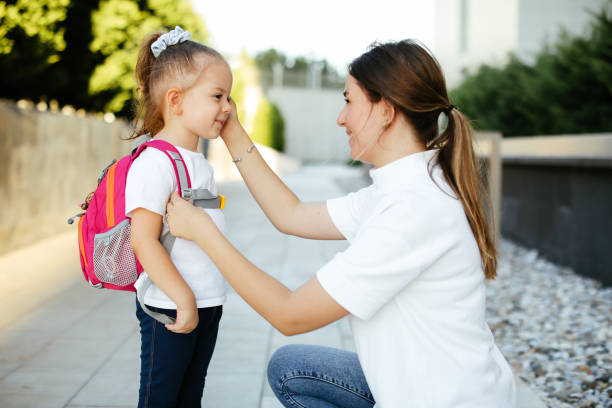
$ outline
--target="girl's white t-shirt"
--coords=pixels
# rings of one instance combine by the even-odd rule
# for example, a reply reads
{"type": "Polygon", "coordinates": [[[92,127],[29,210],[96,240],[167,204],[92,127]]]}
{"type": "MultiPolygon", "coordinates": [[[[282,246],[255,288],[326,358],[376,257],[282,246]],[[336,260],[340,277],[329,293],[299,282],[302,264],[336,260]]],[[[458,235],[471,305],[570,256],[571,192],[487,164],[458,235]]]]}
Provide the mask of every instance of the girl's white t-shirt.
{"type": "Polygon", "coordinates": [[[442,408],[513,408],[515,404],[515,385],[512,371],[496,345],[492,334],[485,320],[485,283],[478,247],[462,207],[445,180],[439,166],[434,167],[432,181],[427,165],[437,151],[433,150],[410,155],[371,171],[373,184],[357,192],[326,202],[330,217],[339,230],[350,242],[348,249],[338,254],[316,274],[325,291],[351,313],[350,321],[360,362],[378,408],[413,407],[442,408]]]}
{"type": "MultiPolygon", "coordinates": [[[[127,175],[125,195],[126,204],[125,208],[126,214],[129,218],[133,210],[140,208],[165,216],[166,206],[172,192],[178,190],[176,178],[172,163],[166,154],[154,148],[146,148],[133,163],[127,175]]],[[[181,275],[194,293],[198,308],[210,307],[225,304],[227,283],[214,263],[194,242],[177,238],[170,255],[172,261],[181,275]]],[[[213,169],[202,153],[175,146],[182,156],[191,180],[192,188],[206,188],[216,195],[217,191],[213,175],[213,169]]],[[[146,305],[167,309],[176,309],[176,305],[163,291],[153,284],[145,293],[144,301],[146,305]]],[[[207,212],[223,234],[226,230],[224,215],[220,209],[200,209],[207,212]]],[[[135,285],[138,291],[147,275],[145,270],[139,277],[135,285]]],[[[164,218],[163,222],[162,235],[170,230],[164,218]]]]}

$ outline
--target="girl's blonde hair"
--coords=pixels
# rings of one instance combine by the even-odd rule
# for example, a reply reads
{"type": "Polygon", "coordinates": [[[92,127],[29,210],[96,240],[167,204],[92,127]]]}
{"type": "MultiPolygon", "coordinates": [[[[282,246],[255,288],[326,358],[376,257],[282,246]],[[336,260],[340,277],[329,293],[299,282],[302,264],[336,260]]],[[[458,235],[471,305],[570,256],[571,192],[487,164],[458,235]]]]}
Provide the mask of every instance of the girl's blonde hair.
{"type": "Polygon", "coordinates": [[[421,142],[428,149],[438,149],[437,162],[441,167],[447,181],[462,204],[470,226],[478,245],[485,277],[492,280],[496,275],[497,263],[497,254],[495,241],[492,235],[492,211],[487,215],[484,209],[489,200],[477,163],[472,143],[472,129],[466,117],[451,105],[442,71],[438,63],[431,53],[421,44],[413,40],[404,41],[375,44],[365,53],[353,61],[349,67],[349,72],[359,83],[371,102],[377,102],[384,98],[403,114],[412,126],[421,142]],[[445,130],[439,134],[438,119],[441,114],[448,114],[448,124],[445,130]]]}
{"type": "Polygon", "coordinates": [[[135,117],[135,125],[130,140],[145,134],[155,135],[165,126],[161,109],[163,94],[169,85],[175,85],[184,90],[189,88],[199,76],[208,61],[201,56],[225,61],[221,54],[209,47],[200,43],[189,40],[169,46],[156,58],[151,50],[151,46],[163,33],[152,33],[145,38],[140,48],[135,72],[139,93],[137,113],[135,117]]]}

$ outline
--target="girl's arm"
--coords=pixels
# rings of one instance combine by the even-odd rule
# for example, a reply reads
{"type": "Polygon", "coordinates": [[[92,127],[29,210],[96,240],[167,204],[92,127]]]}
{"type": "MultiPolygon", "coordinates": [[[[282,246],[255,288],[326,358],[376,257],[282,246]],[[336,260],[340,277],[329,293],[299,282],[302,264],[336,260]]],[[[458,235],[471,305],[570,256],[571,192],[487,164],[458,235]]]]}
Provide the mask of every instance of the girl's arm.
{"type": "Polygon", "coordinates": [[[174,324],[165,326],[168,330],[178,333],[189,333],[198,325],[198,314],[196,302],[193,293],[172,262],[159,240],[162,227],[162,216],[142,208],[137,208],[132,212],[131,227],[131,242],[133,250],[150,278],[177,306],[177,318],[174,324]]]}
{"type": "Polygon", "coordinates": [[[252,149],[249,154],[247,150],[253,143],[239,122],[236,113],[236,107],[232,100],[232,111],[229,118],[222,131],[221,135],[233,159],[242,158],[236,165],[240,173],[251,193],[268,218],[279,231],[291,235],[313,239],[345,239],[332,222],[327,210],[325,202],[303,203],[281,180],[270,168],[256,149],[252,149]]]}
{"type": "Polygon", "coordinates": [[[292,335],[311,331],[333,322],[347,315],[348,311],[338,304],[323,288],[315,277],[293,292],[247,260],[224,236],[205,212],[200,211],[174,193],[167,207],[167,218],[173,235],[194,241],[206,252],[239,295],[257,312],[284,335],[292,335]]]}

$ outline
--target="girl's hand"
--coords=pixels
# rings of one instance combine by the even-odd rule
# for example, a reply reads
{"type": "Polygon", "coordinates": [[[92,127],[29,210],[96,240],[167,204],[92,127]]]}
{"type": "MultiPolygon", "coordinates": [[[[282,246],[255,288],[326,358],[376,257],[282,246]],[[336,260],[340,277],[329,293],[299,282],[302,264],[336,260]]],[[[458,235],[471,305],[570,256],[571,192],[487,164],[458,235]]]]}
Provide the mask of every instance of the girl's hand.
{"type": "Polygon", "coordinates": [[[205,236],[211,232],[211,228],[216,228],[216,226],[208,214],[200,209],[194,206],[189,202],[180,197],[178,193],[174,192],[171,196],[166,208],[166,218],[171,234],[177,237],[192,241],[196,241],[198,237],[205,236]]]}
{"type": "Polygon", "coordinates": [[[176,320],[174,324],[166,324],[165,327],[169,330],[173,332],[181,334],[185,334],[189,333],[194,330],[197,326],[199,321],[199,317],[197,307],[182,308],[177,305],[177,311],[176,320]]]}

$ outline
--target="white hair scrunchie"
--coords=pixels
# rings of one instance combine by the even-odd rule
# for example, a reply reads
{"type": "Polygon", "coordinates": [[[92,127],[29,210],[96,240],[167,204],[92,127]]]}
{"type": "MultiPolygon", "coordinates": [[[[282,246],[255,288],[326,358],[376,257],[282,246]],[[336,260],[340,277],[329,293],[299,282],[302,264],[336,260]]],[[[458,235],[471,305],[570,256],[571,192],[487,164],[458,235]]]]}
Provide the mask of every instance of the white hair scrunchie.
{"type": "Polygon", "coordinates": [[[173,30],[160,36],[156,41],[151,44],[151,50],[156,59],[157,59],[163,50],[170,46],[190,40],[190,31],[184,31],[181,27],[177,26],[173,30]]]}

